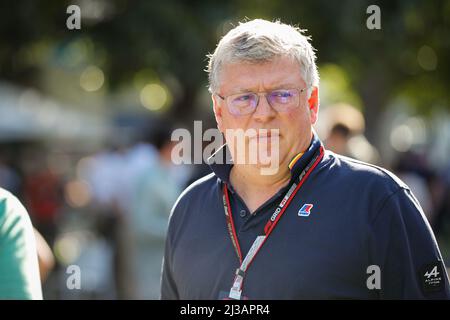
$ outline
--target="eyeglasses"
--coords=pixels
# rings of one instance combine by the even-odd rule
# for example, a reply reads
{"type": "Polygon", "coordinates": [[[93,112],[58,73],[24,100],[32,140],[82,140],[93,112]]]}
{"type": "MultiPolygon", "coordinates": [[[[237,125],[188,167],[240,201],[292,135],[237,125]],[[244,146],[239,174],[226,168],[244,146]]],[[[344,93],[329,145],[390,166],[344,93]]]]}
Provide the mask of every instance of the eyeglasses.
{"type": "Polygon", "coordinates": [[[235,94],[224,97],[216,93],[218,97],[225,101],[231,114],[238,116],[247,115],[253,113],[256,109],[259,103],[260,94],[263,94],[270,106],[279,112],[285,112],[298,107],[300,100],[300,96],[307,88],[302,89],[279,89],[266,93],[257,93],[251,92],[235,94]]]}

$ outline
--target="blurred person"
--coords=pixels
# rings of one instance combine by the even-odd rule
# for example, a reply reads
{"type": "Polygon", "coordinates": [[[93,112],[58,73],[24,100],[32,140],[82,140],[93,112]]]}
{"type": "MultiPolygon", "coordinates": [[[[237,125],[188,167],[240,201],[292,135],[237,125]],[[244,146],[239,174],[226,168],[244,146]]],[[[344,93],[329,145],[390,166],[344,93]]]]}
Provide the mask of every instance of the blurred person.
{"type": "Polygon", "coordinates": [[[128,296],[121,296],[124,292],[118,292],[116,286],[117,284],[114,272],[117,272],[116,258],[114,248],[108,238],[106,238],[101,225],[99,229],[93,228],[75,231],[72,237],[76,239],[74,245],[80,245],[79,254],[75,260],[70,264],[77,266],[81,272],[80,285],[79,290],[67,290],[67,273],[63,271],[60,275],[60,282],[62,299],[87,299],[91,300],[98,299],[109,299],[128,298],[128,296]]]}
{"type": "Polygon", "coordinates": [[[194,164],[192,170],[191,174],[188,178],[186,184],[185,182],[183,190],[184,189],[191,185],[192,183],[205,176],[211,173],[211,170],[208,164],[203,162],[200,164],[194,164]]]}
{"type": "Polygon", "coordinates": [[[420,203],[431,226],[433,226],[435,222],[435,209],[433,206],[428,180],[431,180],[432,174],[431,170],[429,169],[424,155],[417,154],[410,151],[401,154],[393,168],[394,172],[409,186],[420,203]]]}
{"type": "Polygon", "coordinates": [[[0,188],[0,299],[42,299],[42,293],[35,236],[29,216],[26,210],[16,197],[4,189],[0,188]]]}
{"type": "Polygon", "coordinates": [[[23,193],[25,204],[29,211],[33,224],[39,231],[50,246],[53,246],[57,231],[57,221],[62,205],[62,183],[61,178],[50,169],[44,155],[44,151],[39,149],[31,149],[26,152],[23,161],[26,165],[25,170],[23,193]]]}
{"type": "Polygon", "coordinates": [[[171,154],[173,146],[171,139],[171,127],[168,122],[163,122],[155,126],[147,140],[157,151],[156,159],[136,172],[136,176],[132,190],[132,205],[128,216],[133,253],[132,266],[136,299],[158,299],[161,273],[161,268],[164,250],[164,242],[166,234],[170,210],[181,190],[179,182],[172,174],[172,167],[171,154]]]}
{"type": "Polygon", "coordinates": [[[118,207],[121,198],[120,194],[123,183],[122,169],[124,164],[123,153],[119,152],[115,147],[111,145],[97,152],[88,158],[80,173],[81,174],[81,178],[88,182],[90,188],[93,201],[99,208],[104,208],[105,213],[110,213],[110,211],[114,211],[111,207],[118,207]]]}
{"type": "MultiPolygon", "coordinates": [[[[183,185],[183,189],[185,189],[197,180],[211,173],[211,170],[208,164],[203,161],[202,162],[201,164],[194,164],[190,167],[192,168],[189,176],[186,181],[183,185]]],[[[202,146],[202,155],[204,152],[205,148],[209,145],[209,141],[203,141],[202,146]]],[[[221,148],[221,145],[218,145],[217,148],[221,148]]]]}
{"type": "Polygon", "coordinates": [[[436,213],[433,221],[434,223],[433,227],[435,232],[439,235],[444,234],[448,234],[450,231],[450,163],[449,166],[443,170],[440,175],[441,179],[441,191],[439,195],[438,200],[436,204],[436,213]]]}
{"type": "Polygon", "coordinates": [[[4,158],[4,154],[0,153],[0,187],[4,188],[4,189],[8,190],[14,194],[19,194],[20,189],[21,185],[21,179],[17,171],[12,168],[4,158]]]}
{"type": "MultiPolygon", "coordinates": [[[[274,174],[261,174],[267,164],[235,161],[239,154],[235,142],[227,138],[222,151],[210,158],[212,173],[191,185],[179,197],[171,213],[164,257],[161,290],[161,299],[410,299],[437,298],[446,299],[450,297],[448,279],[440,251],[422,209],[406,184],[387,170],[342,156],[325,149],[312,127],[317,121],[319,105],[318,87],[319,83],[314,50],[302,30],[285,24],[257,19],[240,24],[223,37],[210,57],[208,69],[214,112],[219,130],[226,134],[226,129],[279,129],[271,135],[258,134],[253,137],[262,149],[278,142],[279,168],[274,174]],[[233,161],[221,161],[223,157],[233,161]]],[[[250,142],[249,138],[244,141],[246,148],[250,142]]]]}
{"type": "Polygon", "coordinates": [[[348,145],[348,141],[350,137],[351,133],[349,128],[343,124],[337,123],[332,127],[328,136],[324,141],[324,145],[330,150],[336,153],[343,155],[349,155],[348,145]]]}
{"type": "Polygon", "coordinates": [[[336,153],[369,163],[376,164],[379,162],[380,158],[377,150],[367,140],[364,135],[365,125],[365,121],[361,112],[351,105],[343,103],[339,103],[330,106],[322,112],[321,116],[324,118],[324,124],[329,128],[328,133],[324,141],[324,145],[327,149],[336,153]]]}
{"type": "MultiPolygon", "coordinates": [[[[96,231],[100,233],[99,242],[96,241],[92,242],[92,252],[99,250],[103,250],[100,256],[105,258],[100,262],[102,266],[108,258],[111,250],[113,264],[111,272],[105,272],[105,274],[111,274],[113,278],[111,280],[114,284],[115,292],[110,295],[120,299],[126,299],[131,297],[129,261],[129,246],[128,242],[129,234],[128,220],[126,216],[126,205],[129,194],[128,190],[129,186],[124,172],[126,167],[125,155],[126,155],[125,149],[122,145],[118,145],[116,141],[111,140],[108,147],[87,158],[80,173],[80,178],[88,182],[91,192],[92,198],[91,209],[96,217],[98,229],[96,231]]],[[[86,254],[85,260],[87,264],[91,264],[91,260],[92,254],[86,254]]]]}
{"type": "Polygon", "coordinates": [[[146,139],[141,139],[134,144],[124,153],[123,160],[122,172],[124,176],[122,183],[123,203],[123,209],[126,211],[130,211],[133,205],[133,195],[136,181],[142,173],[153,167],[159,160],[159,154],[158,150],[151,142],[146,139]]]}

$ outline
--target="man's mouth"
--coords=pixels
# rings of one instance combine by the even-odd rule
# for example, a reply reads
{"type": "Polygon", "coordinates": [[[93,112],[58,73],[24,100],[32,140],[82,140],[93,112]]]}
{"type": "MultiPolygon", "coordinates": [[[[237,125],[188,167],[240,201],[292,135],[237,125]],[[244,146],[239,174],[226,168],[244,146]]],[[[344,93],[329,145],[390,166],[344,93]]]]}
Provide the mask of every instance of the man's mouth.
{"type": "Polygon", "coordinates": [[[260,129],[255,135],[254,135],[250,137],[250,139],[255,140],[261,141],[270,140],[277,138],[279,139],[281,136],[278,129],[271,129],[269,130],[262,130],[262,133],[260,129]]]}

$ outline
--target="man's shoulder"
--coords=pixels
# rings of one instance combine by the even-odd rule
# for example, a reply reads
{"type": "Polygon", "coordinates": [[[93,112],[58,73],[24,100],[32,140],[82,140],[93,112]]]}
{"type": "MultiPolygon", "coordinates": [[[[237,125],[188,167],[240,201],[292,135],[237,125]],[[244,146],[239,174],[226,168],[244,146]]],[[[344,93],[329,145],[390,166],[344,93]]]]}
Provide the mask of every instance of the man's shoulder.
{"type": "Polygon", "coordinates": [[[170,215],[172,220],[173,216],[178,214],[181,212],[185,212],[189,209],[200,204],[206,204],[207,199],[207,195],[216,190],[218,183],[218,177],[213,173],[211,173],[195,181],[186,188],[180,195],[176,201],[173,207],[170,215]]]}
{"type": "Polygon", "coordinates": [[[28,217],[26,210],[21,203],[13,194],[6,190],[0,187],[0,222],[5,220],[5,219],[9,218],[13,215],[19,217],[28,217]]]}
{"type": "Polygon", "coordinates": [[[10,199],[14,199],[16,197],[13,195],[8,191],[7,190],[0,187],[0,201],[3,202],[10,199]]]}
{"type": "Polygon", "coordinates": [[[211,173],[201,178],[200,178],[189,185],[180,195],[177,201],[188,201],[197,198],[203,194],[207,191],[216,186],[218,182],[218,177],[213,173],[211,173]]]}
{"type": "Polygon", "coordinates": [[[387,191],[395,192],[400,189],[409,189],[409,187],[398,177],[395,174],[388,170],[379,166],[334,153],[327,150],[326,155],[330,162],[330,168],[332,168],[341,179],[358,184],[361,184],[367,187],[373,187],[385,189],[387,191]]]}
{"type": "Polygon", "coordinates": [[[23,204],[19,200],[18,198],[8,191],[0,187],[0,238],[5,237],[12,236],[16,233],[24,231],[27,232],[32,232],[31,221],[27,211],[23,204]]]}
{"type": "Polygon", "coordinates": [[[187,187],[179,196],[172,208],[169,219],[169,235],[179,234],[181,228],[191,221],[195,220],[195,216],[200,216],[206,212],[210,212],[206,209],[211,207],[211,199],[218,199],[217,194],[218,178],[214,173],[210,173],[202,178],[198,179],[187,187]]]}
{"type": "Polygon", "coordinates": [[[5,286],[0,288],[0,299],[42,299],[42,294],[40,281],[35,237],[31,221],[25,208],[19,200],[11,193],[4,189],[0,188],[0,250],[3,255],[0,261],[0,273],[1,281],[5,282],[5,286]]]}
{"type": "Polygon", "coordinates": [[[408,196],[411,192],[409,187],[398,177],[393,173],[386,169],[381,167],[327,151],[326,158],[324,166],[327,168],[325,177],[323,181],[324,185],[322,189],[325,194],[332,198],[338,199],[343,199],[352,205],[355,214],[359,217],[365,217],[372,221],[378,216],[383,207],[389,199],[405,203],[411,201],[408,196]],[[361,212],[366,213],[361,216],[361,212]]]}

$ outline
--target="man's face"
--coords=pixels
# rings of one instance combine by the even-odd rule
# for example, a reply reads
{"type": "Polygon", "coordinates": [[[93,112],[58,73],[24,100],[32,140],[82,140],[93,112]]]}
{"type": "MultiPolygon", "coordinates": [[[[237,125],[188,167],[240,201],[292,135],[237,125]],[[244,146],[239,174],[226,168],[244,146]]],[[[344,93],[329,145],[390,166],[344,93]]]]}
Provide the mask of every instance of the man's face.
{"type": "MultiPolygon", "coordinates": [[[[213,102],[215,115],[219,130],[224,133],[229,129],[240,129],[244,130],[253,129],[257,130],[262,129],[279,129],[279,163],[284,163],[309,146],[312,136],[312,125],[316,122],[318,109],[317,88],[313,88],[313,93],[309,98],[306,90],[299,95],[299,103],[297,107],[280,112],[270,106],[264,96],[260,94],[259,103],[254,112],[247,115],[235,115],[230,112],[225,101],[213,94],[213,102]]],[[[223,97],[243,92],[266,93],[279,89],[305,89],[307,85],[301,76],[299,63],[288,57],[281,57],[268,62],[258,64],[243,62],[233,63],[223,66],[220,75],[220,85],[217,94],[223,97]]],[[[275,137],[270,137],[266,139],[256,138],[258,147],[267,147],[275,137]]],[[[234,155],[233,144],[227,140],[230,150],[234,155]]],[[[245,140],[247,151],[250,139],[245,140]]]]}

